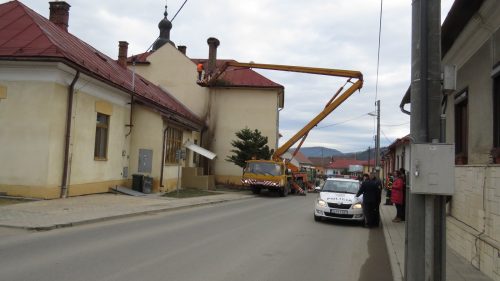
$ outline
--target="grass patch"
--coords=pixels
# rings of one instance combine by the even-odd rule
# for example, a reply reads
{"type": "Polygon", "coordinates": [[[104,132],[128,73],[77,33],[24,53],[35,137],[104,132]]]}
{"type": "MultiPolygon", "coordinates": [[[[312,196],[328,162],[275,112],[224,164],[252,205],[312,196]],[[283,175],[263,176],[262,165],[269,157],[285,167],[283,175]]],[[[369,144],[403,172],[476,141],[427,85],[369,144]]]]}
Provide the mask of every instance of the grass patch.
{"type": "Polygon", "coordinates": [[[197,197],[204,196],[217,195],[222,193],[211,191],[209,191],[192,188],[186,188],[184,189],[180,189],[178,193],[175,190],[164,194],[163,196],[167,197],[178,198],[184,198],[197,197]]]}

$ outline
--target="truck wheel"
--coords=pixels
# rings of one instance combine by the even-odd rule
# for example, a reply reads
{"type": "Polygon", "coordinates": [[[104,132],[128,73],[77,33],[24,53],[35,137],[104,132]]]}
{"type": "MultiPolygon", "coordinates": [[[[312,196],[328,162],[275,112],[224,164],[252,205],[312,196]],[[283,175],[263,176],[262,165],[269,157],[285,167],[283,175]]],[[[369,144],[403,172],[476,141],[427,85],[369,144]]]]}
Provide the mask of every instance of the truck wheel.
{"type": "Polygon", "coordinates": [[[282,197],[286,197],[288,195],[289,191],[289,185],[288,183],[283,187],[284,188],[280,190],[280,196],[282,197]]]}
{"type": "Polygon", "coordinates": [[[261,187],[253,186],[251,188],[253,194],[260,194],[261,189],[259,188],[261,187]]]}

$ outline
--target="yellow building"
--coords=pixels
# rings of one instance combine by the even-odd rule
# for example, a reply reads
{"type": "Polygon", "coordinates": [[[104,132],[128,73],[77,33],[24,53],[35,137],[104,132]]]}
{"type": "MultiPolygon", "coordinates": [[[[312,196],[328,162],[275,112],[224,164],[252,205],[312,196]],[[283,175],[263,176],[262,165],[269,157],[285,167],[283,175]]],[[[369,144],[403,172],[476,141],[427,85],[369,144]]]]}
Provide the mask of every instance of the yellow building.
{"type": "MultiPolygon", "coordinates": [[[[2,17],[0,59],[0,194],[16,196],[43,198],[53,198],[103,192],[107,192],[109,187],[117,185],[131,185],[131,174],[142,174],[153,178],[153,191],[172,189],[177,185],[177,169],[175,154],[185,140],[199,141],[205,123],[193,110],[189,109],[165,90],[126,68],[126,43],[120,42],[121,59],[116,61],[101,53],[68,32],[69,5],[65,2],[50,2],[50,21],[17,1],[11,1],[0,5],[2,17]]],[[[184,166],[194,166],[192,157],[185,160],[184,166]]]]}
{"type": "Polygon", "coordinates": [[[276,149],[278,145],[279,110],[284,106],[284,87],[270,80],[251,69],[230,67],[221,75],[213,85],[200,85],[198,78],[197,65],[202,63],[205,77],[217,73],[228,60],[217,59],[217,49],[220,43],[216,38],[209,38],[207,42],[209,46],[208,59],[191,59],[186,54],[186,46],[175,47],[169,36],[172,25],[166,17],[159,22],[160,34],[151,51],[128,58],[128,66],[144,77],[163,88],[167,88],[172,95],[204,120],[206,127],[201,133],[202,140],[200,144],[218,155],[214,161],[200,163],[206,172],[214,173],[216,183],[227,184],[241,184],[242,169],[234,164],[225,160],[231,153],[232,147],[231,142],[236,138],[235,133],[245,128],[258,129],[267,138],[270,149],[276,149]]]}

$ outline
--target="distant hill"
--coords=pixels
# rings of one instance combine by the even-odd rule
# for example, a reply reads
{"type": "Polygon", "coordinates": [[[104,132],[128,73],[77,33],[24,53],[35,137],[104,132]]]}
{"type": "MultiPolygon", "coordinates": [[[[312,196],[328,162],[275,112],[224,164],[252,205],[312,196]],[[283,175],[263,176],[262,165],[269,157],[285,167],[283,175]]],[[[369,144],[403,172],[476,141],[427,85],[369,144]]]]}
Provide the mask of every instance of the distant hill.
{"type": "Polygon", "coordinates": [[[302,147],[299,151],[308,157],[328,157],[335,156],[333,157],[345,155],[341,152],[335,149],[326,148],[322,147],[302,147]]]}
{"type": "MultiPolygon", "coordinates": [[[[355,152],[344,153],[338,150],[334,149],[327,148],[321,147],[304,147],[299,150],[307,157],[319,158],[323,157],[324,158],[337,157],[352,158],[356,157],[356,159],[361,160],[368,160],[368,158],[373,159],[375,158],[375,148],[370,149],[370,158],[368,155],[368,150],[361,151],[355,152]]],[[[383,153],[387,148],[382,146],[381,153],[383,153]]]]}

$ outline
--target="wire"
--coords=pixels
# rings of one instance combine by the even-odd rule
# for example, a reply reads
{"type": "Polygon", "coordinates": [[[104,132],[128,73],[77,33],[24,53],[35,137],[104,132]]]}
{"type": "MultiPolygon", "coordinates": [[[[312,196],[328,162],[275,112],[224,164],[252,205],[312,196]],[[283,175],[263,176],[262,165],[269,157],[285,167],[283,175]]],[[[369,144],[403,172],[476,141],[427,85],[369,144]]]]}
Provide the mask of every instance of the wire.
{"type": "Polygon", "coordinates": [[[396,124],[381,124],[381,126],[388,127],[394,127],[406,125],[410,123],[411,122],[404,122],[406,123],[396,124]]]}
{"type": "Polygon", "coordinates": [[[394,142],[390,140],[381,129],[381,132],[385,138],[389,143],[390,144],[394,142]]]}
{"type": "Polygon", "coordinates": [[[342,124],[356,120],[366,116],[367,115],[369,114],[367,113],[365,113],[361,115],[353,118],[351,119],[346,120],[336,123],[323,126],[319,127],[317,127],[317,129],[321,129],[334,126],[342,124]]]}
{"type": "Polygon", "coordinates": [[[378,93],[379,72],[380,59],[381,39],[381,34],[382,28],[381,30],[382,24],[383,4],[383,0],[381,0],[380,5],[379,24],[378,44],[377,59],[376,79],[375,96],[375,102],[377,101],[378,93]]]}
{"type": "Polygon", "coordinates": [[[182,9],[188,0],[185,0],[184,2],[176,13],[170,21],[170,22],[174,22],[173,21],[176,17],[178,14],[182,9]]]}

